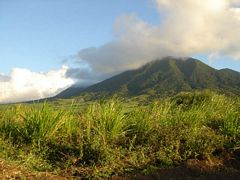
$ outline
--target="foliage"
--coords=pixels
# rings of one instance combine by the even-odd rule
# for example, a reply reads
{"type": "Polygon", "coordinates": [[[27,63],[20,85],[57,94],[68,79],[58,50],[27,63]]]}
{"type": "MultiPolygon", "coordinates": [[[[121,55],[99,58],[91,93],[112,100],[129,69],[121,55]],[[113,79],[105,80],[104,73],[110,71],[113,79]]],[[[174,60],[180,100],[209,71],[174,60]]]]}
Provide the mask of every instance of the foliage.
{"type": "Polygon", "coordinates": [[[41,171],[52,170],[65,170],[86,178],[97,178],[108,177],[114,174],[139,171],[146,173],[154,171],[159,167],[166,167],[176,165],[190,158],[201,159],[206,159],[216,154],[218,150],[233,151],[239,148],[240,140],[240,99],[217,94],[210,91],[186,93],[179,94],[171,98],[161,99],[144,105],[140,102],[130,103],[126,100],[113,99],[93,102],[89,105],[85,106],[81,106],[77,104],[56,106],[56,104],[46,103],[27,105],[9,105],[1,106],[0,115],[0,158],[18,163],[33,170],[41,171]]]}
{"type": "Polygon", "coordinates": [[[217,70],[196,59],[191,58],[187,58],[184,60],[172,57],[168,57],[151,62],[137,69],[124,72],[86,88],[72,86],[55,97],[60,98],[78,97],[88,99],[102,98],[105,96],[111,96],[114,94],[131,97],[137,97],[140,95],[147,95],[150,97],[162,97],[171,96],[184,91],[189,91],[209,89],[221,92],[227,94],[240,95],[240,73],[229,69],[217,70]]]}

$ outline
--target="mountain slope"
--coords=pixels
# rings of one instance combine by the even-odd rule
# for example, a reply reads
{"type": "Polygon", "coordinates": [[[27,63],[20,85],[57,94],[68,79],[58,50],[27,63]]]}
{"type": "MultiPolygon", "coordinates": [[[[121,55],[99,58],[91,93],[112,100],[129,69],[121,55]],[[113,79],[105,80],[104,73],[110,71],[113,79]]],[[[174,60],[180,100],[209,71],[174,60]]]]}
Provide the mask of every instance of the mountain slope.
{"type": "Polygon", "coordinates": [[[54,98],[66,98],[74,96],[78,94],[86,88],[81,87],[73,86],[71,87],[70,87],[64,90],[60,93],[55,96],[54,98]]]}
{"type": "Polygon", "coordinates": [[[77,96],[88,93],[99,94],[105,94],[109,95],[117,93],[122,95],[135,96],[143,94],[156,95],[156,94],[164,96],[167,95],[172,95],[182,91],[189,91],[197,89],[213,89],[240,95],[240,73],[232,70],[228,69],[217,70],[205,64],[198,60],[191,58],[184,60],[172,57],[168,57],[163,59],[151,62],[138,69],[124,72],[118,75],[108,79],[84,89],[79,90],[75,89],[74,92],[70,93],[71,89],[64,91],[67,92],[67,96],[61,96],[62,98],[66,98],[70,97],[77,96]]]}

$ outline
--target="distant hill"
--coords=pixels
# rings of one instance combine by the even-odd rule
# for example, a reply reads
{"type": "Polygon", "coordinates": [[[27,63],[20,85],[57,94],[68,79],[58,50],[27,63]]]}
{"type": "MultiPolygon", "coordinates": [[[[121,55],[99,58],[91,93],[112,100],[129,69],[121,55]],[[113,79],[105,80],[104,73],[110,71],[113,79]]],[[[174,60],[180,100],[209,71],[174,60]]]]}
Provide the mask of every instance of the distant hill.
{"type": "Polygon", "coordinates": [[[153,95],[158,95],[162,96],[173,95],[178,93],[182,91],[188,91],[205,89],[209,89],[226,92],[227,93],[240,95],[240,73],[232,70],[228,69],[217,70],[211,67],[196,59],[190,58],[183,60],[179,58],[167,57],[166,58],[148,63],[140,68],[135,70],[131,70],[127,71],[96,84],[84,89],[82,88],[70,88],[64,91],[55,97],[60,98],[66,98],[78,96],[86,94],[103,95],[107,95],[118,94],[126,96],[136,96],[144,94],[153,95]]]}
{"type": "Polygon", "coordinates": [[[73,86],[68,88],[64,90],[60,93],[55,96],[54,98],[61,98],[59,99],[63,98],[61,99],[72,97],[77,95],[86,88],[82,87],[76,86],[75,85],[73,86]]]}

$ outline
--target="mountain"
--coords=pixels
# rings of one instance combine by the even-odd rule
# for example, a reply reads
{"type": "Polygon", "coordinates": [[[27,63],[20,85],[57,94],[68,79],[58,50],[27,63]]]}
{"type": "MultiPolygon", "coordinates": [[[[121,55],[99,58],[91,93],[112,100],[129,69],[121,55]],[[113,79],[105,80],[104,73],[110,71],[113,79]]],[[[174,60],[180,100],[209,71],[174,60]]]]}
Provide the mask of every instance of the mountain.
{"type": "Polygon", "coordinates": [[[217,70],[211,67],[196,59],[190,58],[183,60],[179,58],[167,57],[160,60],[153,61],[145,65],[138,69],[132,70],[127,71],[96,84],[84,89],[74,89],[70,88],[59,94],[57,97],[66,98],[87,94],[100,95],[107,95],[118,94],[128,96],[136,96],[144,94],[153,95],[158,95],[162,96],[173,95],[178,93],[182,91],[187,91],[203,89],[209,89],[227,92],[227,93],[240,95],[240,73],[232,70],[228,69],[217,70]]]}
{"type": "Polygon", "coordinates": [[[79,93],[85,89],[84,87],[80,87],[73,85],[75,86],[72,86],[64,90],[60,93],[55,96],[54,98],[61,98],[59,99],[63,98],[62,99],[78,95],[79,93]]]}

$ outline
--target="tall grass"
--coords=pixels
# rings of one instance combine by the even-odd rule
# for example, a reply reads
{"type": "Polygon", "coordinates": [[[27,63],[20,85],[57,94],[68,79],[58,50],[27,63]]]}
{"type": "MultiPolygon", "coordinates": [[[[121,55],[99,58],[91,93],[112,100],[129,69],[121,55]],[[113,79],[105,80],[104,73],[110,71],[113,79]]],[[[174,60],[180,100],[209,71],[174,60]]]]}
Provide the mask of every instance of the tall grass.
{"type": "Polygon", "coordinates": [[[42,107],[36,108],[37,107],[32,107],[28,108],[21,114],[20,115],[22,119],[22,121],[21,125],[18,130],[26,143],[30,143],[34,141],[46,141],[52,139],[56,137],[59,130],[63,126],[66,121],[67,118],[63,115],[65,115],[64,110],[56,111],[48,106],[47,104],[43,104],[42,107]]]}
{"type": "Polygon", "coordinates": [[[146,106],[141,104],[135,107],[129,107],[121,101],[115,99],[104,101],[96,102],[84,108],[79,109],[69,108],[56,109],[53,105],[47,103],[34,105],[23,105],[3,107],[0,113],[0,144],[5,144],[1,150],[0,157],[6,159],[12,157],[39,170],[66,168],[72,170],[77,168],[81,170],[83,176],[88,178],[90,174],[95,177],[100,177],[109,176],[113,173],[121,173],[126,171],[143,170],[151,166],[159,167],[176,165],[190,158],[209,158],[215,154],[219,149],[226,151],[232,151],[239,148],[240,136],[240,102],[239,98],[232,98],[210,92],[201,92],[197,93],[184,93],[171,98],[158,100],[146,106]],[[10,153],[11,149],[16,153],[10,153]]]}

